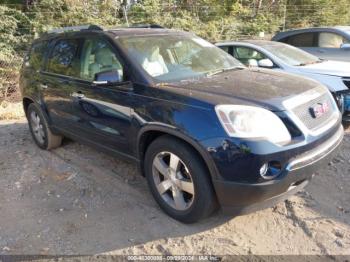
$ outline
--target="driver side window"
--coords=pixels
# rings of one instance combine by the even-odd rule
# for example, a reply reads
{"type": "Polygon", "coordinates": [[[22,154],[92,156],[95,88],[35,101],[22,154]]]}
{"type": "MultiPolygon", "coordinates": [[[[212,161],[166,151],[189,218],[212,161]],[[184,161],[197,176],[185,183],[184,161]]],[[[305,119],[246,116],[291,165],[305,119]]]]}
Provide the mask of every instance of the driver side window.
{"type": "Polygon", "coordinates": [[[342,44],[346,43],[346,40],[340,35],[334,33],[322,32],[319,35],[318,46],[322,48],[339,48],[343,45],[342,44]]]}
{"type": "Polygon", "coordinates": [[[263,59],[264,59],[268,58],[263,54],[254,49],[246,47],[235,47],[234,52],[234,57],[247,66],[258,66],[258,62],[263,59]]]}
{"type": "Polygon", "coordinates": [[[123,69],[122,65],[116,56],[114,52],[110,46],[105,40],[98,38],[93,38],[87,39],[84,42],[81,55],[81,59],[80,78],[91,81],[95,80],[95,75],[98,73],[112,71],[118,71],[119,74],[122,80],[123,78],[123,69]]]}

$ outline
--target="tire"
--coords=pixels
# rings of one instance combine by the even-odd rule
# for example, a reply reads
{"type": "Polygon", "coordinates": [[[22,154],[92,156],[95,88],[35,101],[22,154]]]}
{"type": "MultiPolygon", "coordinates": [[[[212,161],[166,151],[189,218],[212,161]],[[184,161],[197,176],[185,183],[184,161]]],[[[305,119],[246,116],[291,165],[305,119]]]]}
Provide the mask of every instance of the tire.
{"type": "Polygon", "coordinates": [[[46,119],[43,114],[41,108],[33,103],[31,103],[28,107],[26,114],[28,121],[30,131],[33,138],[38,147],[42,149],[49,150],[56,148],[60,146],[62,142],[62,136],[53,134],[50,129],[46,119]]]}
{"type": "Polygon", "coordinates": [[[343,124],[342,122],[344,129],[345,130],[347,130],[345,131],[350,130],[350,122],[348,121],[343,121],[343,124]]]}
{"type": "Polygon", "coordinates": [[[146,178],[152,194],[156,201],[165,213],[175,219],[184,223],[193,223],[210,215],[217,207],[216,197],[211,182],[209,174],[202,160],[195,151],[186,143],[178,139],[165,135],[155,140],[148,148],[146,152],[144,164],[146,178]],[[175,168],[178,171],[174,172],[175,168]]]}

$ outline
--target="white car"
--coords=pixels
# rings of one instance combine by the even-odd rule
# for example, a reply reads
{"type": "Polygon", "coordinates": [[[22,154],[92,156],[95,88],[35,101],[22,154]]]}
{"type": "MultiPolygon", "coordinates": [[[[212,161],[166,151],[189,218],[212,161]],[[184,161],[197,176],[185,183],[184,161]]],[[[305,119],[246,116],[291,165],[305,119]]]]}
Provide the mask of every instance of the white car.
{"type": "Polygon", "coordinates": [[[283,43],[259,40],[248,40],[250,41],[228,42],[217,43],[216,45],[227,52],[247,66],[267,68],[271,69],[299,75],[316,80],[328,87],[328,88],[333,95],[343,116],[343,121],[349,123],[350,121],[350,63],[346,62],[325,60],[319,58],[300,49],[283,43]]]}

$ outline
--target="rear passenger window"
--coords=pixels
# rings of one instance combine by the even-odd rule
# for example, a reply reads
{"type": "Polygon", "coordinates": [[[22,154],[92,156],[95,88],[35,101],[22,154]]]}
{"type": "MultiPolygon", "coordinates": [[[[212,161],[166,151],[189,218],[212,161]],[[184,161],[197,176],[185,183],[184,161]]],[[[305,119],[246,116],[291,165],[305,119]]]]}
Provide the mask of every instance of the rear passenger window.
{"type": "Polygon", "coordinates": [[[53,73],[70,76],[79,76],[79,67],[78,62],[79,62],[76,58],[78,47],[78,40],[74,39],[66,39],[64,40],[59,40],[55,45],[50,56],[48,66],[48,71],[53,73]]]}
{"type": "Polygon", "coordinates": [[[219,46],[219,48],[220,48],[226,52],[229,53],[229,46],[219,46]]]}
{"type": "Polygon", "coordinates": [[[234,56],[233,51],[233,46],[219,46],[219,48],[220,48],[224,51],[231,55],[232,56],[234,56]]]}
{"type": "Polygon", "coordinates": [[[299,34],[291,36],[286,39],[286,41],[282,41],[293,46],[300,47],[313,47],[314,45],[314,40],[315,34],[313,33],[301,33],[303,34],[299,34]]]}
{"type": "Polygon", "coordinates": [[[41,42],[33,44],[30,52],[29,59],[29,65],[32,69],[36,71],[41,69],[45,58],[47,43],[47,41],[42,41],[44,42],[41,42]]]}

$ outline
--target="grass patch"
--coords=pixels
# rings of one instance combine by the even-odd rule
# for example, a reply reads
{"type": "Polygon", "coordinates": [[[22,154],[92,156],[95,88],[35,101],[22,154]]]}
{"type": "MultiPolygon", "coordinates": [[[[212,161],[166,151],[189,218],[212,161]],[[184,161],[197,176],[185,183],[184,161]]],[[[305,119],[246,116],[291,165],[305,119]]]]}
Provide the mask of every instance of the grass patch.
{"type": "Polygon", "coordinates": [[[12,103],[5,101],[4,101],[0,103],[0,120],[4,120],[19,119],[24,117],[25,115],[23,110],[23,106],[21,102],[12,103]]]}

